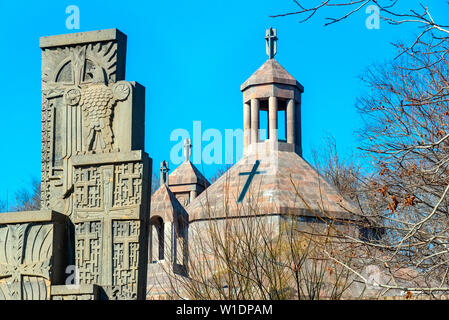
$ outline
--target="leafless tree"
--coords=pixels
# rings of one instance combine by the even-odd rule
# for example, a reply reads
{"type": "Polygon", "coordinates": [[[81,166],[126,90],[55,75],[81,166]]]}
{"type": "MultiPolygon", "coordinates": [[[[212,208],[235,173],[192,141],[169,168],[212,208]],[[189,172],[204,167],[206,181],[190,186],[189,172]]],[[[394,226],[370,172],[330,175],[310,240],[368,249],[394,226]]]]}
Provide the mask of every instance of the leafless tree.
{"type": "Polygon", "coordinates": [[[340,194],[353,200],[355,199],[357,191],[359,188],[361,172],[361,166],[354,161],[355,155],[348,158],[343,157],[338,151],[335,137],[328,135],[325,139],[320,150],[314,148],[312,151],[312,155],[315,167],[331,184],[337,188],[340,194]]]}
{"type": "MultiPolygon", "coordinates": [[[[412,43],[395,45],[399,51],[397,57],[389,63],[371,66],[361,80],[367,85],[369,92],[358,99],[357,107],[364,120],[364,127],[360,130],[361,146],[368,169],[358,173],[334,156],[332,162],[325,164],[323,172],[340,190],[358,201],[361,212],[372,220],[381,222],[384,232],[381,240],[371,244],[373,262],[382,267],[389,276],[390,282],[380,284],[385,291],[397,289],[420,292],[436,297],[448,292],[449,254],[448,246],[449,210],[448,196],[449,188],[449,131],[448,127],[449,113],[449,65],[447,57],[449,52],[449,22],[435,20],[429,7],[422,5],[412,9],[412,4],[397,0],[384,0],[336,1],[328,0],[304,5],[302,1],[294,1],[300,10],[274,16],[299,15],[302,23],[308,21],[319,12],[324,11],[335,16],[326,18],[326,26],[342,21],[373,4],[380,9],[380,19],[394,25],[415,24],[422,29],[412,43]]],[[[449,2],[445,1],[440,4],[449,8],[449,2]]],[[[359,274],[361,281],[368,280],[359,274]]],[[[355,243],[361,240],[352,239],[355,243]]]]}
{"type": "Polygon", "coordinates": [[[448,128],[449,112],[449,64],[446,58],[449,42],[445,40],[430,39],[426,42],[418,42],[414,49],[390,64],[372,67],[362,79],[371,88],[371,93],[359,99],[357,106],[365,121],[365,128],[360,132],[363,140],[362,149],[370,156],[377,175],[376,186],[380,197],[388,201],[388,205],[384,210],[379,212],[386,224],[387,236],[385,240],[390,251],[388,259],[418,270],[427,278],[423,280],[428,287],[422,289],[433,292],[442,290],[449,287],[446,275],[449,270],[448,239],[449,215],[447,194],[449,190],[449,132],[448,128]]]}
{"type": "Polygon", "coordinates": [[[40,210],[41,206],[41,184],[37,179],[33,178],[31,182],[31,189],[23,187],[16,192],[14,196],[16,201],[16,206],[12,207],[10,211],[27,211],[40,210]]]}
{"type": "Polygon", "coordinates": [[[328,136],[325,139],[320,150],[313,148],[312,153],[314,161],[314,166],[321,175],[338,190],[341,196],[351,201],[358,209],[358,213],[351,213],[359,216],[362,231],[370,232],[368,236],[372,239],[381,237],[384,229],[383,218],[377,213],[384,209],[388,204],[387,200],[378,196],[378,184],[370,166],[362,165],[361,157],[360,153],[343,156],[337,149],[337,142],[333,136],[328,136]]]}
{"type": "MultiPolygon", "coordinates": [[[[421,4],[416,8],[412,6],[409,1],[399,0],[322,0],[310,1],[292,0],[300,10],[270,16],[272,17],[283,17],[291,15],[301,16],[300,24],[308,21],[319,12],[324,11],[332,12],[336,16],[324,18],[327,22],[323,25],[328,26],[343,21],[359,12],[366,10],[374,4],[379,10],[379,18],[393,25],[412,24],[416,24],[422,30],[416,38],[415,42],[407,48],[411,49],[418,43],[421,38],[427,34],[432,34],[435,38],[442,39],[449,39],[449,21],[437,21],[433,18],[430,7],[421,4]]],[[[446,6],[449,11],[449,1],[443,1],[446,6]]]]}
{"type": "Polygon", "coordinates": [[[223,219],[215,219],[217,212],[208,204],[202,209],[209,218],[199,223],[195,223],[189,226],[189,235],[187,276],[179,276],[172,272],[173,263],[170,259],[172,250],[168,248],[165,256],[170,260],[162,265],[169,280],[165,285],[165,293],[168,298],[175,299],[307,299],[339,299],[350,296],[349,291],[355,279],[349,269],[330,258],[336,255],[347,266],[355,267],[352,262],[356,256],[354,246],[336,233],[334,229],[323,223],[304,224],[297,215],[286,215],[279,220],[273,219],[269,216],[261,215],[256,194],[248,194],[249,202],[238,206],[238,213],[229,214],[228,209],[235,204],[230,203],[232,196],[223,195],[227,202],[223,219]]]}
{"type": "Polygon", "coordinates": [[[158,171],[157,172],[153,172],[152,175],[151,191],[151,195],[153,195],[160,186],[160,175],[158,171]]]}
{"type": "Polygon", "coordinates": [[[215,174],[210,178],[210,182],[213,183],[216,181],[229,170],[232,166],[231,164],[226,164],[217,170],[215,174]]]}
{"type": "MultiPolygon", "coordinates": [[[[336,185],[342,193],[357,201],[364,216],[380,224],[384,232],[380,240],[366,245],[372,249],[368,259],[374,264],[382,267],[389,280],[379,285],[386,291],[399,289],[409,293],[413,291],[436,298],[448,293],[449,283],[447,276],[449,272],[449,131],[449,63],[446,57],[449,41],[428,37],[426,42],[419,40],[415,47],[390,63],[371,66],[361,80],[369,87],[369,92],[358,99],[357,107],[364,120],[364,126],[360,131],[361,145],[360,149],[366,157],[365,162],[369,169],[362,172],[353,169],[353,163],[341,161],[336,152],[330,153],[330,158],[318,166],[324,175],[336,185]]],[[[360,275],[359,280],[364,281],[368,280],[360,275]]],[[[354,243],[360,243],[359,239],[353,239],[354,243]]]]}

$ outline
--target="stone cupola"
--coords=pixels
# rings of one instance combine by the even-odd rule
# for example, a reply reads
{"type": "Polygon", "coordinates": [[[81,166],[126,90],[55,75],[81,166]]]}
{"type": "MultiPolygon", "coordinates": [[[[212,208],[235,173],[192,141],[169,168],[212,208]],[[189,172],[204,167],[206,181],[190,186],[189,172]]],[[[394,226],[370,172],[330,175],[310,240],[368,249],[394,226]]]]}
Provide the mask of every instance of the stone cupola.
{"type": "Polygon", "coordinates": [[[260,133],[260,119],[261,111],[268,111],[267,128],[267,139],[271,142],[276,142],[279,148],[284,151],[294,152],[302,157],[301,134],[301,95],[304,91],[304,87],[283,68],[274,58],[277,52],[277,42],[276,29],[271,28],[266,31],[266,52],[269,58],[252,76],[241,85],[241,90],[243,94],[244,120],[244,153],[248,152],[249,147],[261,142],[260,133]],[[285,121],[285,139],[279,139],[278,124],[279,121],[285,121]],[[285,119],[279,119],[279,112],[285,111],[285,119]]]}
{"type": "Polygon", "coordinates": [[[190,160],[191,150],[193,146],[190,139],[185,139],[184,148],[185,161],[172,172],[169,176],[168,186],[181,204],[185,207],[200,194],[210,185],[209,181],[207,180],[190,160]]]}

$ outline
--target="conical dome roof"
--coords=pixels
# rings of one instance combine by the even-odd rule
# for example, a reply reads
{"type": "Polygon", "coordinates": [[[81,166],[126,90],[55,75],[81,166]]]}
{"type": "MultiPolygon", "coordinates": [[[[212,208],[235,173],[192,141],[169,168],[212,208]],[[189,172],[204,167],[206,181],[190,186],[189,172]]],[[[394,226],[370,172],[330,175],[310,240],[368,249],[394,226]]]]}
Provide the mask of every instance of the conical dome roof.
{"type": "Polygon", "coordinates": [[[202,186],[206,188],[211,184],[209,182],[201,173],[189,160],[185,161],[172,172],[169,176],[169,186],[177,185],[192,184],[197,184],[202,186]]]}
{"type": "Polygon", "coordinates": [[[289,214],[306,217],[323,217],[347,220],[353,220],[357,218],[351,213],[358,213],[357,208],[339,194],[335,187],[327,181],[308,163],[296,153],[277,150],[271,150],[271,154],[268,158],[255,155],[250,153],[246,155],[214,183],[186,207],[190,221],[214,218],[233,217],[256,214],[258,215],[289,214]],[[242,203],[237,201],[247,181],[248,173],[252,170],[256,159],[260,159],[260,164],[242,203]],[[248,207],[255,208],[254,212],[244,212],[248,207]]]}
{"type": "Polygon", "coordinates": [[[179,202],[174,194],[169,189],[166,184],[162,184],[151,197],[151,208],[150,217],[156,216],[160,216],[164,221],[173,221],[176,216],[181,215],[185,215],[185,211],[183,207],[179,202]]]}
{"type": "Polygon", "coordinates": [[[252,76],[241,85],[240,89],[243,91],[251,86],[267,84],[273,84],[273,83],[290,85],[298,88],[302,93],[304,90],[303,86],[292,76],[274,59],[268,59],[252,76]]]}

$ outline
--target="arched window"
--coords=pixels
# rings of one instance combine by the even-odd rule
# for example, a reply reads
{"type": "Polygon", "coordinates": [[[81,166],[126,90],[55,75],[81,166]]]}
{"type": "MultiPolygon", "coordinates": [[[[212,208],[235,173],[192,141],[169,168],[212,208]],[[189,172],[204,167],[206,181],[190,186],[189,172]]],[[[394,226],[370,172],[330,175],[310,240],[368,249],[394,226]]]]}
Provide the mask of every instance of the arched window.
{"type": "Polygon", "coordinates": [[[186,246],[186,225],[183,218],[179,217],[177,220],[176,233],[176,246],[175,255],[176,263],[179,265],[183,265],[185,264],[186,246]]]}
{"type": "Polygon", "coordinates": [[[150,219],[150,260],[152,263],[156,263],[159,261],[164,260],[164,223],[161,217],[155,216],[150,219]]]}

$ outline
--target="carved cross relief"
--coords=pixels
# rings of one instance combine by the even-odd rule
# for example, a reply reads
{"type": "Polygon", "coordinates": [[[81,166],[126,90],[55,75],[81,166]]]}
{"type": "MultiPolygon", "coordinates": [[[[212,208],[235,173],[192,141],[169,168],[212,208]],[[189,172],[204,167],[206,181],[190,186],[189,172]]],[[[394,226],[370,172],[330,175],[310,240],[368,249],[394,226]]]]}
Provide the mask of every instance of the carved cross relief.
{"type": "Polygon", "coordinates": [[[127,156],[143,149],[143,117],[138,118],[144,110],[144,87],[124,81],[125,67],[126,38],[115,31],[106,31],[99,37],[93,34],[81,39],[76,37],[68,41],[64,38],[42,44],[42,207],[66,214],[74,225],[74,241],[75,263],[79,270],[81,284],[99,284],[111,297],[124,298],[134,298],[143,293],[137,291],[145,281],[138,265],[146,263],[146,256],[141,256],[143,238],[146,227],[142,212],[148,205],[146,191],[148,177],[142,177],[147,171],[146,155],[138,160],[133,156],[127,156]]]}
{"type": "Polygon", "coordinates": [[[77,190],[74,201],[74,222],[76,226],[95,221],[101,225],[101,234],[92,231],[86,226],[83,233],[81,228],[76,227],[75,241],[77,242],[77,265],[80,269],[80,282],[85,283],[90,283],[92,275],[100,274],[99,284],[109,286],[118,286],[121,294],[129,294],[137,290],[138,259],[140,231],[139,210],[139,200],[133,205],[124,205],[124,202],[116,197],[129,198],[137,194],[141,194],[142,167],[135,163],[75,168],[75,190],[77,190]],[[90,261],[96,259],[96,251],[92,249],[92,244],[101,242],[101,252],[100,261],[91,264],[90,261]],[[90,193],[99,194],[100,200],[95,202],[83,201],[91,197],[90,193]],[[119,185],[126,186],[128,193],[114,191],[119,185]],[[84,270],[86,266],[90,267],[94,266],[95,270],[84,270]]]}
{"type": "Polygon", "coordinates": [[[44,49],[42,55],[42,91],[43,95],[42,114],[42,207],[51,208],[71,216],[70,205],[66,200],[71,194],[73,170],[71,163],[71,156],[76,155],[99,153],[120,152],[120,147],[114,136],[113,123],[118,102],[127,100],[130,96],[132,91],[131,84],[125,81],[116,81],[117,55],[117,42],[111,41],[83,45],[51,48],[44,49]]]}

